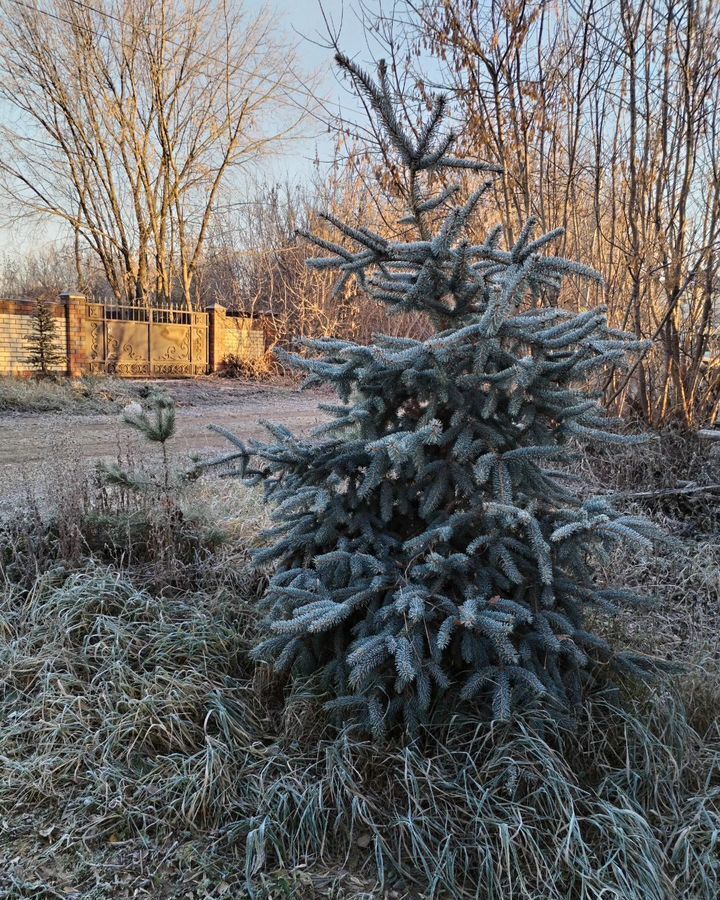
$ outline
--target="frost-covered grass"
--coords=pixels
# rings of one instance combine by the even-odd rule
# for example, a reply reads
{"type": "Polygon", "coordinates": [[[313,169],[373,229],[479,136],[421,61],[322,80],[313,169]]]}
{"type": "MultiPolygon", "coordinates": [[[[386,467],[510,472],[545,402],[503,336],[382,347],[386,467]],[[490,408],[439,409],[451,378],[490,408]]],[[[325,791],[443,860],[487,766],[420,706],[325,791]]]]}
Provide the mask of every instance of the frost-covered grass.
{"type": "Polygon", "coordinates": [[[493,730],[460,720],[426,735],[420,745],[408,748],[381,746],[328,730],[316,701],[297,693],[288,696],[247,664],[253,612],[230,591],[155,597],[106,567],[41,575],[29,591],[6,590],[2,600],[0,809],[7,831],[0,885],[12,896],[29,896],[32,885],[46,884],[71,896],[150,896],[158,884],[178,898],[189,885],[205,897],[203,885],[226,883],[231,897],[270,884],[285,871],[290,884],[313,886],[354,877],[358,897],[365,887],[395,889],[403,897],[711,898],[720,893],[720,751],[716,722],[702,734],[675,692],[663,689],[635,698],[589,698],[575,730],[564,730],[538,713],[493,730]],[[107,894],[89,893],[98,884],[107,894]]]}
{"type": "Polygon", "coordinates": [[[0,376],[0,413],[15,412],[38,413],[51,412],[85,414],[116,412],[138,395],[138,388],[134,383],[107,377],[100,378],[88,377],[77,379],[56,378],[51,379],[22,378],[10,376],[0,376]]]}
{"type": "MultiPolygon", "coordinates": [[[[330,728],[310,685],[289,688],[249,662],[263,580],[249,568],[249,551],[262,521],[256,496],[227,481],[203,480],[192,486],[173,513],[178,535],[170,556],[150,540],[129,563],[123,544],[97,540],[96,495],[3,527],[0,544],[0,897],[158,897],[511,898],[554,900],[710,900],[720,895],[720,734],[716,713],[720,690],[716,632],[720,602],[717,579],[720,539],[711,533],[686,536],[683,547],[645,561],[617,558],[615,574],[659,592],[660,603],[642,622],[618,622],[616,639],[687,663],[686,673],[642,691],[600,692],[588,698],[574,726],[552,721],[538,710],[492,728],[459,718],[428,730],[414,746],[382,745],[330,728]],[[196,541],[180,540],[184,522],[191,522],[196,541]]],[[[129,500],[104,496],[103,516],[126,524],[129,500]]]]}

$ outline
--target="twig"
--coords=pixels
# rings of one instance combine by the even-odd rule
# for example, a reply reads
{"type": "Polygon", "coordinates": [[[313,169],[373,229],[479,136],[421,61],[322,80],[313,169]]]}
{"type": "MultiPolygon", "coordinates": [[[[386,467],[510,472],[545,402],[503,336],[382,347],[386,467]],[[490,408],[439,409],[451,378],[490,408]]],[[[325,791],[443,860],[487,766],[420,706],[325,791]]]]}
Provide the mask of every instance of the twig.
{"type": "Polygon", "coordinates": [[[661,489],[653,491],[626,492],[614,493],[609,496],[613,499],[646,499],[666,496],[683,495],[705,492],[709,493],[715,491],[720,490],[720,483],[705,485],[698,485],[676,488],[661,489]]]}

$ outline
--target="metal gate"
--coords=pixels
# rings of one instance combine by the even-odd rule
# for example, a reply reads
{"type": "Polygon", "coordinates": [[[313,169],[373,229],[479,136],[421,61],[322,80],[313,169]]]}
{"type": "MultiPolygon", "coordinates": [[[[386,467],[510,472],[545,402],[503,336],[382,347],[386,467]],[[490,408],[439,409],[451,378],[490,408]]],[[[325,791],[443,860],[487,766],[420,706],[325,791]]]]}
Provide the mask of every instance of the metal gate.
{"type": "Polygon", "coordinates": [[[208,372],[208,314],[169,306],[153,307],[110,305],[88,302],[85,317],[86,340],[90,371],[112,374],[122,377],[173,377],[200,375],[208,372]]]}

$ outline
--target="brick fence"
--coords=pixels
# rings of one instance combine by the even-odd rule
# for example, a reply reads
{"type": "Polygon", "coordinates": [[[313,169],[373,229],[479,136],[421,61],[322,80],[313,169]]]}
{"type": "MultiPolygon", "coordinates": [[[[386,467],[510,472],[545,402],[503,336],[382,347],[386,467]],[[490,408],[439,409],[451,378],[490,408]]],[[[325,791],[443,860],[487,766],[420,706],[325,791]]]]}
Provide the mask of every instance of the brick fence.
{"type": "MultiPolygon", "coordinates": [[[[26,374],[29,370],[28,356],[29,352],[27,341],[32,331],[32,315],[36,304],[32,301],[4,300],[0,299],[0,374],[26,374]]],[[[64,360],[56,369],[61,374],[67,367],[67,340],[66,307],[61,302],[51,305],[51,312],[57,321],[57,347],[64,360]]]]}
{"type": "MultiPolygon", "coordinates": [[[[94,373],[114,374],[121,377],[166,376],[189,376],[219,371],[229,356],[249,361],[261,360],[267,349],[266,331],[263,321],[230,313],[220,303],[198,312],[172,307],[123,306],[93,302],[81,295],[66,293],[50,308],[57,321],[57,346],[64,360],[56,369],[73,376],[94,373]]],[[[0,299],[0,374],[30,375],[28,339],[32,332],[32,316],[35,306],[34,301],[0,299]]]]}

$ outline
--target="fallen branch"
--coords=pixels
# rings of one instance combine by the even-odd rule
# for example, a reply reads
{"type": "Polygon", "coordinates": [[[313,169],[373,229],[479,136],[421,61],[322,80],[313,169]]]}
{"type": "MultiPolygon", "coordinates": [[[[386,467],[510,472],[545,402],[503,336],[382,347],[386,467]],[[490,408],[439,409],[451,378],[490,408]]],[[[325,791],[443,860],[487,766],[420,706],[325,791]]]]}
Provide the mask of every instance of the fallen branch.
{"type": "Polygon", "coordinates": [[[712,493],[716,491],[720,491],[720,483],[705,485],[695,485],[683,487],[662,489],[651,491],[627,492],[614,493],[609,496],[613,499],[652,499],[667,496],[682,495],[686,495],[705,492],[712,493]]]}

